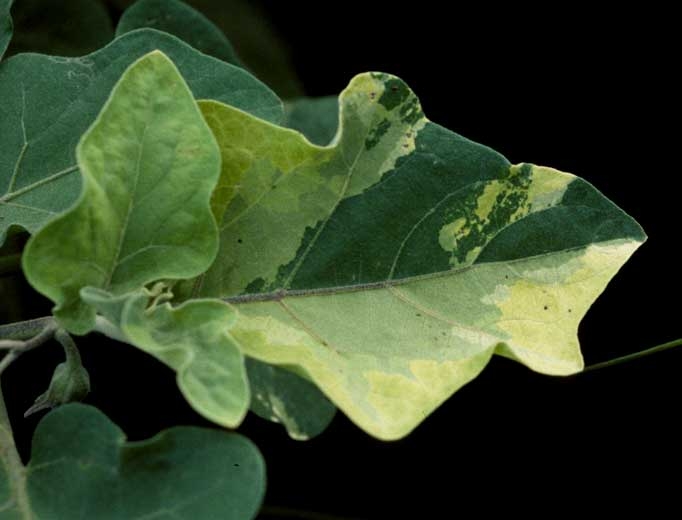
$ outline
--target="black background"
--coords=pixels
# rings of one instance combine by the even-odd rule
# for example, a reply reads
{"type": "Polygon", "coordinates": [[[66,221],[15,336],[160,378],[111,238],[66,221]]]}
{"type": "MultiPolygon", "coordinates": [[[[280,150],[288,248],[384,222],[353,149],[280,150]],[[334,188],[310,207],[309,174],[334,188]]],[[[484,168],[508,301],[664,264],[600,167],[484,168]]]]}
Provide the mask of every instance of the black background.
{"type": "MultiPolygon", "coordinates": [[[[512,162],[534,162],[574,173],[588,180],[641,223],[650,238],[618,275],[581,324],[580,337],[587,365],[681,337],[678,208],[680,166],[678,80],[680,38],[670,13],[622,7],[602,13],[566,8],[505,12],[488,5],[474,11],[449,2],[411,4],[358,2],[304,4],[272,1],[262,2],[281,36],[290,43],[294,64],[309,96],[339,93],[355,73],[376,70],[400,75],[418,95],[429,119],[504,153],[512,162]]],[[[289,439],[280,427],[250,416],[240,430],[259,446],[269,466],[267,504],[327,512],[354,518],[452,518],[465,515],[462,508],[475,507],[481,516],[502,505],[510,512],[541,513],[549,517],[568,510],[597,512],[638,503],[651,509],[674,506],[679,470],[682,428],[679,424],[682,348],[623,365],[568,378],[545,377],[504,359],[493,359],[482,375],[451,398],[406,439],[386,444],[368,436],[339,414],[325,434],[304,444],[289,439]]],[[[145,438],[173,424],[207,424],[194,414],[177,392],[172,372],[131,347],[96,336],[79,343],[94,386],[88,402],[100,407],[134,439],[145,438]]],[[[38,418],[21,419],[21,414],[45,387],[61,352],[56,348],[36,350],[20,359],[4,376],[12,418],[23,454],[27,456],[30,436],[38,418]]]]}

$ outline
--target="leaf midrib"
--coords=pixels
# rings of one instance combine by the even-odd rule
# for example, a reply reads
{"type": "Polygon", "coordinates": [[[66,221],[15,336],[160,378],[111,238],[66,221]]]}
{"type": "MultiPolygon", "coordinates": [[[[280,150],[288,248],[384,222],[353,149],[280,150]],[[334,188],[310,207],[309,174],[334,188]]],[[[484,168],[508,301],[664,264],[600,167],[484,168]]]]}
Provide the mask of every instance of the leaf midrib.
{"type": "Polygon", "coordinates": [[[632,237],[624,237],[620,239],[594,242],[588,244],[516,259],[477,263],[451,269],[396,279],[389,279],[352,285],[313,288],[309,289],[284,289],[263,293],[249,293],[220,298],[224,302],[232,304],[239,304],[269,302],[276,302],[286,298],[324,296],[371,290],[388,289],[410,283],[451,276],[484,266],[502,265],[506,266],[531,260],[535,260],[554,255],[568,253],[585,249],[591,246],[610,243],[620,240],[625,240],[635,242],[640,242],[632,237]]]}

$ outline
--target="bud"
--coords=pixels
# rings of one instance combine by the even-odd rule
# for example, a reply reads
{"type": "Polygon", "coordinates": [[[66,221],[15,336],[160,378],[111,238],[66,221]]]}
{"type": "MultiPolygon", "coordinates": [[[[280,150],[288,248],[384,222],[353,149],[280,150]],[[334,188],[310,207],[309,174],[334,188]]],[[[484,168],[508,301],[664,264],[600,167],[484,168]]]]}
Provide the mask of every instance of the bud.
{"type": "Polygon", "coordinates": [[[34,404],[25,412],[24,418],[38,411],[74,401],[80,401],[86,397],[90,391],[90,378],[88,372],[83,366],[76,346],[71,337],[61,328],[54,336],[62,345],[66,354],[66,361],[59,364],[55,369],[48,390],[37,398],[34,404]]]}

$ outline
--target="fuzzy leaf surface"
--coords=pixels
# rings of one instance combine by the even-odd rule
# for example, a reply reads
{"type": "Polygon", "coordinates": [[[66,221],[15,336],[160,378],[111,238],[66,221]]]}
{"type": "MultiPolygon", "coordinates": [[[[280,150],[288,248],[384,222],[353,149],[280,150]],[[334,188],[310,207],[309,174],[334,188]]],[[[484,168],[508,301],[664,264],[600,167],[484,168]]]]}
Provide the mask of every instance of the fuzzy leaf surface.
{"type": "Polygon", "coordinates": [[[142,291],[116,296],[95,288],[85,288],[82,292],[83,300],[94,307],[106,319],[120,330],[127,342],[154,356],[176,371],[178,386],[190,405],[205,418],[223,426],[233,428],[240,424],[249,408],[250,394],[243,355],[228,333],[228,327],[234,319],[234,310],[226,304],[218,300],[192,300],[173,308],[167,303],[148,308],[148,296],[142,291]]]}
{"type": "Polygon", "coordinates": [[[32,286],[55,302],[54,315],[72,332],[83,335],[94,326],[95,311],[80,299],[79,291],[88,285],[118,294],[126,293],[161,278],[178,279],[193,277],[204,271],[214,259],[218,244],[216,224],[210,209],[210,198],[220,172],[220,158],[216,143],[198,108],[190,90],[174,64],[161,51],[154,51],[136,61],[122,76],[94,124],[83,136],[77,148],[78,165],[84,179],[82,192],[76,204],[37,232],[27,244],[23,259],[24,272],[32,286]]]}
{"type": "Polygon", "coordinates": [[[39,423],[33,441],[31,461],[27,467],[25,484],[28,501],[12,518],[27,520],[79,518],[94,518],[107,520],[151,518],[169,520],[212,518],[241,520],[255,517],[263,498],[265,489],[265,470],[262,458],[256,447],[247,439],[237,434],[192,427],[177,427],[166,430],[150,439],[138,442],[126,442],[125,434],[103,414],[93,407],[79,404],[68,404],[53,410],[39,423]]]}
{"type": "Polygon", "coordinates": [[[186,80],[195,97],[219,100],[276,123],[282,116],[282,103],[265,85],[242,69],[202,54],[175,37],[150,29],[141,29],[124,35],[97,52],[80,58],[64,58],[33,54],[18,55],[0,63],[0,133],[4,142],[0,152],[0,245],[11,225],[18,225],[32,233],[73,204],[78,196],[81,186],[75,150],[81,136],[93,122],[110,94],[113,87],[130,64],[151,51],[158,49],[170,57],[186,80]]]}

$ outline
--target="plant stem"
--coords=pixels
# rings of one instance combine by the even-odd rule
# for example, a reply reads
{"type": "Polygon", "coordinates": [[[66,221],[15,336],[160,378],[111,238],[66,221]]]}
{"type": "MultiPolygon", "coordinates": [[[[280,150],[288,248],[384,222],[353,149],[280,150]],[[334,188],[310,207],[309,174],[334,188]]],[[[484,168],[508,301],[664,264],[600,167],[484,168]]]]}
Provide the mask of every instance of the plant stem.
{"type": "Polygon", "coordinates": [[[26,487],[26,472],[16,448],[14,440],[11,426],[7,412],[2,389],[0,383],[0,464],[4,465],[6,475],[9,480],[12,495],[16,501],[16,509],[25,520],[31,520],[33,516],[30,507],[26,487]]]}
{"type": "Polygon", "coordinates": [[[682,346],[682,338],[664,343],[647,349],[623,356],[615,358],[602,362],[587,366],[582,373],[609,367],[641,358],[676,347],[682,346]]]}
{"type": "Polygon", "coordinates": [[[18,341],[14,339],[0,341],[0,348],[6,348],[11,350],[0,360],[0,374],[14,361],[22,354],[31,350],[41,345],[51,339],[54,335],[58,327],[55,321],[51,317],[48,320],[40,319],[27,322],[21,322],[0,328],[0,335],[4,330],[9,330],[14,325],[26,325],[25,330],[20,327],[16,328],[22,333],[27,329],[33,327],[32,331],[35,333],[31,338],[24,341],[18,341]],[[39,322],[38,326],[35,322],[39,322]]]}
{"type": "Polygon", "coordinates": [[[10,339],[13,340],[25,340],[33,337],[40,333],[47,325],[54,322],[54,317],[48,316],[30,320],[2,325],[0,327],[0,340],[10,339]]]}

